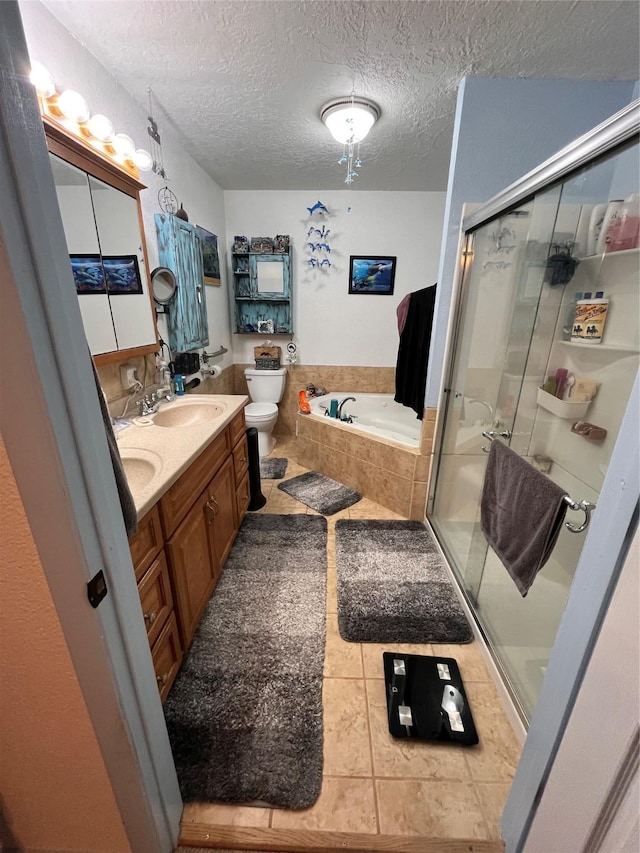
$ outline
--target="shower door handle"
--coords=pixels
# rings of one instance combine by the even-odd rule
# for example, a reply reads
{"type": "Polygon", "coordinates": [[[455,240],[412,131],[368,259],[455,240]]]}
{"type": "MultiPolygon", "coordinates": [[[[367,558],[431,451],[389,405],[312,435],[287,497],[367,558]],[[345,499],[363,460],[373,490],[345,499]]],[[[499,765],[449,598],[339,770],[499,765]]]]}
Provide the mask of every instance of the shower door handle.
{"type": "MultiPolygon", "coordinates": [[[[511,430],[506,429],[496,434],[495,430],[483,430],[482,436],[486,438],[491,442],[497,438],[497,437],[501,437],[506,439],[510,439],[512,435],[511,430]]],[[[482,446],[482,451],[488,454],[490,451],[490,447],[482,446]]]]}

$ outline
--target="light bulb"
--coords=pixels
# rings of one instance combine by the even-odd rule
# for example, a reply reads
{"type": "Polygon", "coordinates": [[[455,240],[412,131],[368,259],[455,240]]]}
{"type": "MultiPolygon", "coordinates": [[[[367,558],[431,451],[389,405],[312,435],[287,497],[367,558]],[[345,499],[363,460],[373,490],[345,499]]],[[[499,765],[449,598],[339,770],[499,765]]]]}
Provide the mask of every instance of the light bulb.
{"type": "Polygon", "coordinates": [[[90,113],[86,101],[79,93],[72,90],[66,90],[58,97],[57,105],[60,111],[67,119],[82,123],[86,122],[89,118],[90,113]]]}
{"type": "Polygon", "coordinates": [[[112,122],[105,116],[101,114],[92,115],[88,122],[87,128],[91,134],[99,141],[104,143],[108,143],[112,141],[114,136],[114,128],[112,122]]]}
{"type": "Polygon", "coordinates": [[[32,63],[29,80],[36,89],[37,94],[44,98],[49,98],[53,96],[56,91],[53,79],[49,71],[40,63],[36,61],[32,63]]]}
{"type": "Polygon", "coordinates": [[[136,149],[132,158],[134,163],[140,171],[151,171],[153,167],[153,159],[150,153],[143,149],[136,149]]]}
{"type": "Polygon", "coordinates": [[[125,159],[130,159],[133,157],[135,150],[135,143],[129,136],[123,133],[118,133],[113,137],[112,144],[115,151],[125,159]]]}

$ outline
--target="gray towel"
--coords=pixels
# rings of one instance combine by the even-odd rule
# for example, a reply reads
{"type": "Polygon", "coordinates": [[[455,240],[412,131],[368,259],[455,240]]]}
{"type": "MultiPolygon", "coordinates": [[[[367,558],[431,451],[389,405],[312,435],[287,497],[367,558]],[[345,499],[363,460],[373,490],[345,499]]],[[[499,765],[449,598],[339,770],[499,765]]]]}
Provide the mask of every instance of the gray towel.
{"type": "Polygon", "coordinates": [[[99,380],[93,359],[91,358],[92,367],[108,445],[126,530],[129,537],[137,531],[137,514],[134,501],[123,468],[117,444],[111,423],[111,419],[99,380]]]}
{"type": "Polygon", "coordinates": [[[566,493],[556,484],[499,440],[493,440],[491,447],[484,482],[481,504],[481,526],[487,540],[502,562],[524,598],[537,574],[549,558],[562,527],[567,508],[563,499],[566,493]]]}

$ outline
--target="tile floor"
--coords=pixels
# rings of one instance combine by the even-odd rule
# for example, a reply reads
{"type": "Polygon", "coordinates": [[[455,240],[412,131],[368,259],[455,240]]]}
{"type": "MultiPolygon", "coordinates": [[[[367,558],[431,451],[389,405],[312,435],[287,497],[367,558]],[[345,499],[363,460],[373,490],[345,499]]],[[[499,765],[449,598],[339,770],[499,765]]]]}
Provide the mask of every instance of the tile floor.
{"type": "MultiPolygon", "coordinates": [[[[320,798],[312,808],[301,811],[209,804],[185,804],[182,825],[191,823],[294,830],[317,830],[399,836],[499,840],[499,819],[521,750],[501,705],[498,694],[475,642],[463,645],[354,644],[342,641],[337,624],[335,545],[335,523],[338,518],[402,518],[365,498],[341,513],[328,517],[327,632],[324,689],[324,776],[320,798]],[[388,733],[381,653],[386,650],[451,656],[457,659],[471,704],[481,744],[467,749],[427,743],[394,740],[388,733]]],[[[262,489],[267,501],[261,513],[315,513],[276,488],[278,481],[263,480],[262,489]]],[[[289,457],[286,479],[308,470],[295,463],[295,443],[279,441],[273,455],[289,457]]]]}

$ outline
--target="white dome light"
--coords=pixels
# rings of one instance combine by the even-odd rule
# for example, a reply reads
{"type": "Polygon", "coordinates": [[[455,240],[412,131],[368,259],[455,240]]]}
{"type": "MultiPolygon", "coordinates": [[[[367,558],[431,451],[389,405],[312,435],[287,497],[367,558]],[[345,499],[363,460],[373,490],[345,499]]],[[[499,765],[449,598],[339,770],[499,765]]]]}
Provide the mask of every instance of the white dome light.
{"type": "Polygon", "coordinates": [[[133,162],[140,171],[151,171],[153,167],[153,159],[150,153],[144,149],[137,149],[134,153],[133,158],[133,162]]]}
{"type": "Polygon", "coordinates": [[[42,97],[49,98],[56,93],[55,85],[50,72],[40,63],[35,60],[32,64],[29,78],[36,91],[42,97]]]}
{"type": "Polygon", "coordinates": [[[85,100],[78,92],[71,90],[66,90],[58,97],[57,106],[60,111],[67,119],[75,121],[82,124],[88,120],[90,115],[88,106],[85,100]]]}
{"type": "Polygon", "coordinates": [[[117,133],[114,137],[112,143],[114,150],[120,155],[126,159],[130,159],[133,157],[135,150],[135,143],[129,136],[123,133],[117,133]]]}
{"type": "Polygon", "coordinates": [[[342,144],[356,144],[365,138],[380,114],[380,109],[375,103],[364,98],[346,97],[334,100],[324,105],[321,111],[321,118],[336,141],[342,144]]]}
{"type": "Polygon", "coordinates": [[[105,116],[101,114],[94,114],[89,120],[87,124],[87,128],[94,137],[101,142],[106,143],[111,142],[114,136],[114,128],[112,122],[105,116]]]}

